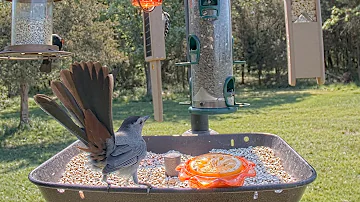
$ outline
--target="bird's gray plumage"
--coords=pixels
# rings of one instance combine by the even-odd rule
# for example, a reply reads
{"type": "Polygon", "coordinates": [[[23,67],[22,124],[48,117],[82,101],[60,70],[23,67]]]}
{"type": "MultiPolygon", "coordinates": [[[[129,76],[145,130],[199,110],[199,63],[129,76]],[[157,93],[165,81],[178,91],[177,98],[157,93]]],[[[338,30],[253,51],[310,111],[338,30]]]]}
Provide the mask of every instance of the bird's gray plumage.
{"type": "Polygon", "coordinates": [[[138,167],[140,161],[146,157],[146,144],[141,134],[142,128],[145,122],[149,118],[148,116],[142,117],[136,116],[126,118],[123,123],[119,129],[115,134],[115,138],[113,142],[109,141],[107,145],[109,153],[106,160],[106,165],[103,170],[103,174],[107,174],[115,171],[119,171],[119,174],[123,176],[133,176],[134,172],[133,166],[138,167]]]}

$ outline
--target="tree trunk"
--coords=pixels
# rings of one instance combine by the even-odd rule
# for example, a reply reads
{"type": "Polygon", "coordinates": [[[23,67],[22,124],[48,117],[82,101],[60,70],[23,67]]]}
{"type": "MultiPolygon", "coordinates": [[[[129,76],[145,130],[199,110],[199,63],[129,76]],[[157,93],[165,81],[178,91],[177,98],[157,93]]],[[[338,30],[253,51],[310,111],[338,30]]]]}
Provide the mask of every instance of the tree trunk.
{"type": "Polygon", "coordinates": [[[11,84],[8,84],[7,87],[8,93],[7,94],[7,98],[11,98],[12,94],[11,84]]]}
{"type": "Polygon", "coordinates": [[[258,83],[260,87],[262,84],[261,78],[262,74],[262,68],[260,64],[256,65],[258,66],[258,83]]]}
{"type": "Polygon", "coordinates": [[[187,80],[185,76],[186,74],[186,68],[185,67],[181,69],[183,70],[181,71],[182,73],[182,77],[181,75],[182,81],[182,85],[184,91],[186,87],[186,80],[187,80]]]}
{"type": "Polygon", "coordinates": [[[20,109],[20,126],[26,125],[30,124],[29,115],[28,100],[29,84],[25,82],[24,82],[20,84],[20,94],[21,98],[20,109]]]}
{"type": "Polygon", "coordinates": [[[357,49],[357,66],[358,80],[360,83],[360,44],[358,44],[357,49]]]}
{"type": "Polygon", "coordinates": [[[153,95],[152,94],[151,82],[150,69],[150,65],[146,62],[144,62],[145,71],[146,75],[146,85],[147,93],[145,93],[149,96],[153,95]]]}
{"type": "Polygon", "coordinates": [[[241,78],[242,76],[241,84],[245,84],[245,65],[242,65],[241,68],[241,76],[242,74],[241,78]]]}
{"type": "Polygon", "coordinates": [[[280,76],[280,71],[279,67],[277,67],[275,68],[275,72],[276,82],[279,83],[280,83],[281,75],[280,76]]]}

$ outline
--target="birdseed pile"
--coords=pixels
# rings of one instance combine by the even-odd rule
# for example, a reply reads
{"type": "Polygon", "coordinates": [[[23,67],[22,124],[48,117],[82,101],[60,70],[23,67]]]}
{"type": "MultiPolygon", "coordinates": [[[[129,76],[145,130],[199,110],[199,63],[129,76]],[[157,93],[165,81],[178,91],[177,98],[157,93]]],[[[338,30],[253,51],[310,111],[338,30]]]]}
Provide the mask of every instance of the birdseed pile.
{"type": "MultiPolygon", "coordinates": [[[[271,148],[262,146],[260,147],[251,147],[226,150],[220,149],[214,149],[209,152],[212,153],[221,153],[244,157],[249,160],[255,163],[256,177],[246,179],[243,186],[253,185],[274,184],[294,182],[296,179],[289,175],[284,169],[281,163],[281,159],[275,156],[274,152],[271,148]]],[[[164,158],[166,154],[159,154],[148,152],[146,157],[140,164],[138,171],[138,177],[140,182],[152,183],[153,187],[168,188],[189,188],[187,181],[182,182],[176,177],[169,177],[165,175],[164,158]]],[[[86,153],[82,152],[71,159],[71,160],[67,165],[65,171],[60,179],[60,183],[71,184],[77,184],[95,186],[108,186],[102,179],[101,170],[93,168],[88,161],[86,153]]],[[[131,179],[127,185],[126,179],[119,177],[114,173],[109,175],[107,179],[111,181],[112,186],[127,187],[132,187],[136,186],[131,179]]],[[[182,163],[191,158],[193,156],[181,154],[181,161],[182,163]]],[[[172,153],[176,151],[168,151],[172,153]]]]}
{"type": "MultiPolygon", "coordinates": [[[[226,150],[222,149],[214,149],[209,152],[214,153],[218,153],[231,154],[237,156],[242,156],[256,164],[256,177],[246,179],[243,186],[251,185],[274,184],[294,182],[296,179],[289,175],[284,169],[281,163],[281,159],[275,156],[274,152],[270,147],[260,147],[251,147],[226,150]]],[[[140,182],[144,182],[152,184],[154,187],[169,188],[187,188],[188,186],[187,182],[182,182],[176,177],[169,177],[165,175],[164,156],[166,154],[157,154],[150,152],[148,152],[146,157],[140,164],[138,171],[138,177],[140,182]]],[[[76,184],[96,186],[108,186],[102,179],[101,170],[97,169],[90,165],[86,153],[82,152],[70,160],[63,175],[60,179],[60,183],[71,184],[76,184]]],[[[109,175],[107,179],[111,181],[112,186],[127,187],[139,186],[133,183],[132,180],[127,184],[125,179],[118,176],[114,173],[109,175]]],[[[181,154],[181,162],[184,162],[193,156],[181,154]]],[[[176,151],[168,151],[172,153],[176,151]]]]}

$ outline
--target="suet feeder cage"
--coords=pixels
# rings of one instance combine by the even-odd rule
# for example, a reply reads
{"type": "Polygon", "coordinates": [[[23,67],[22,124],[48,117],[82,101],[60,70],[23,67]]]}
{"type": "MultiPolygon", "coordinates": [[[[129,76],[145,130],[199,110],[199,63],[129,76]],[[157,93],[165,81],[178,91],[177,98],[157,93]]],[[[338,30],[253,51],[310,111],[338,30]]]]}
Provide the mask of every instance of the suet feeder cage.
{"type": "Polygon", "coordinates": [[[6,47],[0,54],[0,59],[22,60],[52,59],[56,59],[62,57],[70,56],[71,52],[60,51],[58,46],[52,45],[53,19],[53,7],[55,2],[61,0],[6,0],[12,2],[12,17],[11,40],[11,45],[6,47]]]}
{"type": "Polygon", "coordinates": [[[132,5],[137,6],[135,7],[140,7],[143,11],[148,12],[149,12],[153,11],[156,6],[160,6],[162,4],[162,0],[132,0],[132,5]]]}

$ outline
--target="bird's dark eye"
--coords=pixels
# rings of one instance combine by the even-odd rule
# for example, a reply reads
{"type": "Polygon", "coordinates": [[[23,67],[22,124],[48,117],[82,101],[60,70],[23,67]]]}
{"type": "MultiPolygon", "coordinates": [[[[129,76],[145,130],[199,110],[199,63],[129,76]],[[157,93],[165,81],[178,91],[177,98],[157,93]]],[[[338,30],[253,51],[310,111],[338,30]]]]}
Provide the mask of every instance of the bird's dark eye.
{"type": "Polygon", "coordinates": [[[142,124],[144,122],[142,120],[138,123],[142,124]]]}

